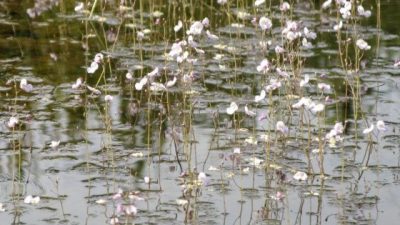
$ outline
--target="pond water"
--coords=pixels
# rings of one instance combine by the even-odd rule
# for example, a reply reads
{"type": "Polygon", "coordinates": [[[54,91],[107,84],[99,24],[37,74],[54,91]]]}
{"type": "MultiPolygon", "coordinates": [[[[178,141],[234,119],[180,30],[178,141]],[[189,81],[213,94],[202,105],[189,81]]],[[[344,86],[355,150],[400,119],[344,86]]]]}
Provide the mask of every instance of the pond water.
{"type": "Polygon", "coordinates": [[[400,217],[400,151],[399,125],[400,121],[400,62],[400,1],[382,0],[356,2],[336,1],[284,1],[265,0],[181,0],[96,0],[83,2],[64,0],[5,0],[0,3],[0,216],[1,224],[320,224],[391,224],[400,217]]]}

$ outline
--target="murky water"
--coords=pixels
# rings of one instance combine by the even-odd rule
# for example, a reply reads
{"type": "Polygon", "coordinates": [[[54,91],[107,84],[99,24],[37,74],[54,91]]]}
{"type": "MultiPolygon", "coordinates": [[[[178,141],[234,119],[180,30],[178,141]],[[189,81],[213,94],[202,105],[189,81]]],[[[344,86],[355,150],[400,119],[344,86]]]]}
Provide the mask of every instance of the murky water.
{"type": "Polygon", "coordinates": [[[399,173],[400,169],[399,137],[400,69],[393,66],[400,57],[400,15],[400,2],[387,0],[363,1],[364,10],[371,10],[371,16],[343,19],[334,2],[328,9],[321,9],[322,1],[292,1],[288,11],[280,11],[280,1],[266,1],[256,8],[253,1],[231,0],[220,6],[217,1],[159,1],[155,0],[119,1],[97,1],[97,7],[91,12],[94,1],[80,9],[74,1],[36,1],[36,9],[33,1],[9,1],[0,2],[0,204],[0,224],[108,224],[112,223],[133,224],[391,224],[400,217],[399,173]],[[303,36],[290,43],[281,33],[289,20],[299,21],[296,28],[303,36]],[[308,97],[325,107],[321,111],[314,107],[297,109],[294,105],[302,97],[308,97]],[[196,21],[202,21],[207,16],[210,26],[202,26],[201,35],[192,30],[195,44],[189,41],[187,32],[196,21]],[[262,15],[272,19],[272,28],[264,32],[260,30],[259,22],[262,15]],[[94,64],[100,67],[92,74],[86,73],[98,52],[105,56],[94,64]],[[313,46],[301,42],[306,34],[304,27],[317,34],[317,38],[308,40],[313,46]],[[361,50],[355,46],[355,38],[365,40],[372,49],[361,50]],[[332,139],[327,136],[337,122],[345,126],[332,139]],[[183,50],[174,57],[170,48],[183,40],[187,42],[178,44],[183,50]],[[339,33],[333,29],[340,19],[344,25],[339,33]],[[285,53],[276,54],[274,48],[279,45],[285,48],[285,53]],[[269,66],[258,69],[263,58],[269,60],[269,66]],[[264,88],[267,92],[265,99],[255,102],[264,88]],[[173,31],[179,20],[184,23],[180,31],[173,31]],[[288,126],[281,129],[276,127],[277,121],[282,121],[288,126]],[[310,79],[307,85],[298,85],[307,75],[310,79]],[[306,179],[296,179],[299,172],[306,172],[306,179]],[[287,72],[289,77],[279,75],[277,67],[287,72]],[[29,199],[29,195],[41,197],[39,202],[29,199]],[[42,11],[39,2],[46,2],[47,9],[42,11]],[[317,88],[320,83],[329,84],[330,88],[317,88]],[[379,125],[378,121],[385,121],[386,131],[379,125]],[[376,125],[370,134],[366,129],[372,124],[376,125]],[[244,111],[246,105],[256,115],[244,111]],[[150,74],[156,67],[160,71],[155,75],[150,74]],[[27,79],[28,85],[20,85],[23,79],[27,79]],[[206,30],[219,37],[207,36],[206,30]],[[151,81],[141,83],[145,76],[151,81]],[[279,87],[271,78],[281,82],[279,87]],[[83,84],[76,83],[79,77],[83,84]]]}

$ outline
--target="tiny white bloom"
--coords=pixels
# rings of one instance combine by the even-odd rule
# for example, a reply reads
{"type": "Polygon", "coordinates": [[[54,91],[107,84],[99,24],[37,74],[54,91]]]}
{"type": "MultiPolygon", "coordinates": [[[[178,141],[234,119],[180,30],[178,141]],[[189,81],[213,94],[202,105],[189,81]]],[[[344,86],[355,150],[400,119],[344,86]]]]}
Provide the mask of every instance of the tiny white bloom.
{"type": "Polygon", "coordinates": [[[322,104],[318,104],[314,105],[311,109],[311,112],[315,114],[316,113],[321,112],[324,110],[325,106],[322,104]]]}
{"type": "Polygon", "coordinates": [[[329,91],[331,90],[331,86],[328,84],[322,83],[318,83],[318,85],[317,85],[319,89],[320,89],[324,92],[329,91]]]}
{"type": "Polygon", "coordinates": [[[151,78],[159,75],[159,69],[157,66],[156,68],[147,74],[147,76],[151,78]]]}
{"type": "Polygon", "coordinates": [[[81,12],[84,8],[84,3],[82,2],[77,2],[79,3],[75,6],[74,11],[77,12],[81,12]]]}
{"type": "Polygon", "coordinates": [[[259,21],[259,25],[262,31],[263,30],[268,30],[272,28],[272,22],[269,18],[265,17],[261,17],[259,21]]]}
{"type": "Polygon", "coordinates": [[[376,125],[378,130],[381,131],[386,131],[387,129],[387,128],[384,121],[380,120],[378,120],[376,125]]]}
{"type": "Polygon", "coordinates": [[[173,80],[171,80],[167,81],[165,86],[168,88],[172,87],[176,84],[177,80],[177,77],[175,76],[174,75],[173,80]]]}
{"type": "Polygon", "coordinates": [[[363,134],[368,134],[373,131],[374,127],[374,126],[372,123],[370,127],[363,130],[363,134]]]}
{"type": "Polygon", "coordinates": [[[208,30],[206,32],[207,37],[212,40],[218,40],[219,38],[217,35],[213,34],[208,30]]]}
{"type": "Polygon", "coordinates": [[[235,113],[238,109],[238,105],[234,102],[231,102],[230,105],[226,110],[227,114],[231,115],[235,113]]]}
{"type": "Polygon", "coordinates": [[[76,83],[72,85],[72,89],[77,89],[81,86],[82,82],[82,78],[78,78],[76,81],[76,83]]]}
{"type": "Polygon", "coordinates": [[[303,181],[307,180],[308,177],[307,174],[301,171],[298,171],[298,173],[297,171],[293,177],[294,179],[300,181],[300,180],[303,181]]]}
{"type": "Polygon", "coordinates": [[[256,68],[258,72],[267,73],[270,69],[270,64],[268,60],[269,59],[263,59],[257,67],[258,68],[256,68]]]}
{"type": "Polygon", "coordinates": [[[16,125],[17,124],[19,123],[19,119],[16,117],[10,117],[9,122],[8,120],[7,126],[10,128],[14,128],[16,125]]]}
{"type": "Polygon", "coordinates": [[[288,128],[284,123],[283,121],[278,121],[276,124],[276,130],[284,134],[287,134],[288,132],[288,128]]]}
{"type": "Polygon", "coordinates": [[[266,95],[266,91],[265,90],[261,90],[261,91],[260,95],[256,95],[254,100],[255,102],[259,102],[263,100],[264,98],[265,100],[266,95]]]}
{"type": "Polygon", "coordinates": [[[55,148],[59,146],[60,142],[60,140],[56,141],[51,141],[50,146],[51,148],[55,148]]]}
{"type": "Polygon", "coordinates": [[[341,30],[343,26],[343,23],[341,19],[338,24],[334,25],[333,29],[336,31],[341,30]]]}
{"type": "Polygon", "coordinates": [[[322,4],[321,8],[324,9],[329,8],[331,6],[332,2],[332,0],[327,0],[322,4]]]}
{"type": "Polygon", "coordinates": [[[34,197],[31,195],[29,195],[24,198],[24,203],[29,204],[38,204],[40,201],[40,197],[38,196],[34,197]]]}
{"type": "Polygon", "coordinates": [[[95,201],[97,202],[95,203],[102,205],[104,205],[107,201],[104,199],[99,199],[95,201]]]}
{"type": "Polygon", "coordinates": [[[280,6],[280,10],[284,12],[290,10],[290,4],[287,2],[283,2],[280,6]]]}
{"type": "Polygon", "coordinates": [[[201,34],[204,27],[204,25],[199,21],[195,21],[191,26],[189,30],[188,32],[187,30],[187,34],[190,35],[199,35],[201,34]]]}
{"type": "Polygon", "coordinates": [[[104,98],[105,101],[107,102],[111,102],[113,100],[113,96],[109,95],[105,95],[104,98]]]}
{"type": "Polygon", "coordinates": [[[302,87],[306,85],[307,83],[308,85],[309,79],[309,75],[306,74],[304,77],[304,79],[300,81],[300,87],[302,87]]]}
{"type": "Polygon", "coordinates": [[[252,117],[256,116],[256,112],[249,110],[247,105],[245,105],[245,112],[248,116],[252,117]]]}
{"type": "Polygon", "coordinates": [[[370,46],[369,46],[367,42],[362,39],[358,39],[356,42],[357,47],[362,50],[368,50],[372,47],[370,46]]]}
{"type": "Polygon", "coordinates": [[[174,26],[174,31],[177,32],[182,28],[183,24],[181,20],[179,20],[177,25],[174,26]]]}
{"type": "Polygon", "coordinates": [[[256,0],[254,3],[255,6],[257,7],[266,2],[264,1],[266,0],[256,0]]]}

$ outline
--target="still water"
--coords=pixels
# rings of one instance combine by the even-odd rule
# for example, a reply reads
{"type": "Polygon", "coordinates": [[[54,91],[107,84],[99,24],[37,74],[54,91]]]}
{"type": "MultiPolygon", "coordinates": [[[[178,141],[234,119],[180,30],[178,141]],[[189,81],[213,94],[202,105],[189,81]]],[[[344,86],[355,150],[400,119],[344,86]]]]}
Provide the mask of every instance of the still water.
{"type": "Polygon", "coordinates": [[[345,3],[322,8],[324,1],[290,1],[289,9],[278,1],[222,0],[184,0],[88,1],[82,4],[71,0],[7,0],[0,2],[0,218],[0,224],[289,224],[393,224],[400,216],[399,173],[400,169],[399,134],[400,111],[399,70],[395,65],[400,58],[400,1],[386,0],[362,1],[365,11],[371,10],[371,16],[363,16],[354,4],[349,10],[350,18],[344,18],[345,3]],[[297,109],[294,105],[303,96],[323,105],[322,111],[316,106],[297,109]],[[282,34],[290,21],[297,21],[287,31],[293,31],[294,41],[282,34]],[[343,124],[343,130],[337,128],[334,140],[327,137],[336,123],[343,124]],[[356,45],[356,39],[364,39],[371,49],[362,49],[356,45]],[[261,26],[263,16],[271,20],[272,28],[266,23],[261,26]],[[275,53],[276,45],[284,48],[282,53],[275,53]],[[342,29],[333,29],[340,21],[344,24],[342,29]],[[278,121],[284,122],[284,127],[276,127],[278,121]],[[279,75],[278,67],[288,74],[279,75]],[[386,127],[379,126],[378,121],[383,121],[386,127]],[[316,33],[316,38],[304,30],[316,33]],[[29,84],[20,85],[24,78],[29,84]],[[370,133],[367,128],[375,125],[370,133]],[[262,90],[267,92],[262,99],[262,90]],[[264,58],[268,63],[260,64],[264,58]]]}

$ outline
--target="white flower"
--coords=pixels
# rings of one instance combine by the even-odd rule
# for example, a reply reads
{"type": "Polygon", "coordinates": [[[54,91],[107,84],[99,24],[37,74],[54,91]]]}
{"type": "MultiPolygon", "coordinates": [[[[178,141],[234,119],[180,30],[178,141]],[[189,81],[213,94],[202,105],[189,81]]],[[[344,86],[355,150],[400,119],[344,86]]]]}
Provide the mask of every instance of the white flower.
{"type": "Polygon", "coordinates": [[[217,0],[217,3],[221,5],[222,5],[226,4],[228,0],[217,0]]]}
{"type": "Polygon", "coordinates": [[[286,71],[282,71],[280,68],[276,68],[277,73],[281,76],[285,78],[289,78],[290,77],[288,73],[286,71]]]}
{"type": "Polygon", "coordinates": [[[321,8],[324,9],[329,8],[331,6],[332,2],[332,0],[327,0],[322,4],[321,8]]]}
{"type": "Polygon", "coordinates": [[[336,31],[341,30],[342,26],[343,28],[343,23],[341,19],[337,25],[334,25],[333,29],[336,31]]]}
{"type": "Polygon", "coordinates": [[[177,25],[174,26],[174,31],[177,32],[182,28],[183,24],[181,20],[179,20],[177,25]]]}
{"type": "Polygon", "coordinates": [[[325,106],[322,104],[318,104],[314,105],[311,109],[311,112],[315,114],[316,113],[321,112],[324,110],[325,106]]]}
{"type": "Polygon", "coordinates": [[[265,90],[261,90],[260,95],[256,95],[255,98],[254,102],[255,100],[255,102],[259,102],[263,100],[264,98],[265,100],[266,95],[266,91],[265,90]]]}
{"type": "Polygon", "coordinates": [[[282,133],[283,134],[287,134],[288,132],[288,128],[284,123],[283,121],[278,121],[276,124],[276,130],[282,133]]]}
{"type": "Polygon", "coordinates": [[[94,58],[94,62],[98,63],[98,64],[102,62],[104,57],[102,53],[97,53],[94,58]]]}
{"type": "Polygon", "coordinates": [[[247,105],[245,105],[245,112],[248,116],[252,117],[256,116],[256,112],[249,110],[247,105]]]}
{"type": "Polygon", "coordinates": [[[318,83],[318,88],[322,90],[323,92],[330,91],[331,90],[331,86],[328,84],[322,83],[318,83]]]}
{"type": "Polygon", "coordinates": [[[357,13],[358,11],[359,16],[363,16],[367,18],[371,16],[371,11],[369,10],[365,10],[363,6],[361,5],[360,4],[357,8],[357,13]]]}
{"type": "Polygon", "coordinates": [[[300,181],[300,180],[303,181],[307,180],[308,177],[306,173],[299,171],[298,172],[297,171],[293,177],[294,179],[300,181]]]}
{"type": "Polygon", "coordinates": [[[148,80],[147,76],[144,76],[139,82],[135,83],[135,89],[139,91],[142,90],[143,86],[147,84],[148,80]]]}
{"type": "Polygon", "coordinates": [[[265,17],[261,17],[259,21],[259,25],[262,31],[263,29],[264,31],[267,30],[271,29],[272,25],[272,21],[269,18],[265,17]]]}
{"type": "Polygon", "coordinates": [[[189,30],[188,32],[187,30],[187,34],[190,35],[200,35],[203,29],[204,25],[199,21],[195,21],[191,26],[189,30]]]}
{"type": "Polygon", "coordinates": [[[100,95],[101,93],[101,91],[88,85],[85,86],[88,88],[89,92],[90,90],[93,94],[100,95]]]}
{"type": "Polygon", "coordinates": [[[312,103],[312,100],[309,98],[302,97],[298,102],[292,105],[292,107],[297,109],[298,108],[302,107],[303,106],[309,107],[312,103]]]}
{"type": "Polygon", "coordinates": [[[256,68],[258,72],[267,73],[270,69],[269,65],[270,66],[268,59],[267,61],[267,59],[263,59],[257,67],[258,68],[256,68]]]}
{"type": "Polygon", "coordinates": [[[304,77],[304,79],[300,81],[300,87],[302,87],[306,85],[307,83],[308,85],[309,79],[309,75],[306,74],[304,77]]]}
{"type": "Polygon", "coordinates": [[[97,204],[104,205],[107,201],[104,199],[99,199],[95,201],[97,204]]]}
{"type": "Polygon", "coordinates": [[[87,68],[87,73],[92,74],[99,68],[99,66],[97,62],[93,61],[90,66],[90,67],[87,68]]]}
{"type": "Polygon", "coordinates": [[[178,77],[174,76],[173,80],[167,81],[165,86],[168,87],[166,88],[172,87],[176,84],[177,80],[177,78],[178,77]]]}
{"type": "Polygon", "coordinates": [[[109,223],[111,224],[109,225],[115,225],[119,224],[119,221],[118,217],[113,217],[111,218],[109,223]]]}
{"type": "Polygon", "coordinates": [[[145,37],[145,33],[142,31],[137,31],[137,39],[138,41],[142,41],[145,37]]]}
{"type": "Polygon", "coordinates": [[[287,2],[283,2],[280,6],[280,10],[284,12],[290,10],[290,4],[287,2]]]}
{"type": "Polygon", "coordinates": [[[343,4],[345,5],[341,8],[340,8],[339,12],[341,13],[343,19],[346,19],[350,17],[351,16],[351,12],[352,4],[350,1],[347,1],[343,4]]]}
{"type": "Polygon", "coordinates": [[[206,185],[208,180],[206,174],[204,172],[200,172],[198,175],[198,181],[202,183],[200,184],[206,185]]]}
{"type": "Polygon", "coordinates": [[[370,46],[369,46],[367,42],[366,42],[362,39],[358,39],[356,42],[357,47],[362,50],[368,50],[372,47],[370,46]]]}
{"type": "Polygon", "coordinates": [[[105,101],[107,102],[111,102],[113,100],[113,96],[109,95],[105,95],[104,98],[105,101]]]}
{"type": "Polygon", "coordinates": [[[202,21],[201,23],[205,26],[203,27],[208,27],[209,25],[209,20],[206,16],[202,21]]]}
{"type": "Polygon", "coordinates": [[[266,0],[256,0],[254,3],[255,6],[257,7],[266,2],[264,1],[266,0]]]}
{"type": "Polygon", "coordinates": [[[5,210],[3,203],[0,203],[0,212],[5,212],[6,208],[5,210]]]}
{"type": "Polygon", "coordinates": [[[313,39],[313,40],[316,39],[317,35],[315,32],[309,31],[307,27],[304,27],[304,28],[303,32],[306,38],[313,39]]]}
{"type": "Polygon", "coordinates": [[[308,41],[306,38],[303,38],[302,41],[302,46],[306,48],[312,48],[312,44],[309,42],[308,41]]]}
{"type": "Polygon", "coordinates": [[[153,68],[153,71],[150,72],[146,75],[150,78],[152,78],[158,75],[159,73],[159,69],[157,66],[154,70],[153,68]]]}
{"type": "Polygon", "coordinates": [[[77,2],[79,3],[75,6],[74,11],[77,12],[81,12],[84,8],[84,3],[82,2],[77,2]]]}
{"type": "Polygon", "coordinates": [[[183,51],[181,44],[182,43],[174,43],[172,46],[170,51],[169,54],[170,57],[176,57],[182,53],[183,51]]]}
{"type": "Polygon", "coordinates": [[[283,50],[285,49],[280,46],[276,46],[275,48],[275,52],[276,54],[280,54],[284,53],[285,50],[283,50]]]}
{"type": "Polygon", "coordinates": [[[127,80],[132,80],[133,78],[133,76],[131,72],[127,72],[125,76],[127,80]]]}
{"type": "Polygon", "coordinates": [[[279,80],[275,79],[271,78],[273,79],[270,79],[270,84],[265,87],[265,89],[268,93],[269,92],[278,88],[281,87],[281,82],[279,80]]]}
{"type": "Polygon", "coordinates": [[[82,79],[80,78],[79,77],[76,81],[76,83],[72,85],[72,89],[77,89],[81,86],[82,82],[82,79]]]}
{"type": "Polygon", "coordinates": [[[400,67],[400,60],[396,61],[395,62],[393,65],[393,67],[397,68],[400,67]]]}
{"type": "Polygon", "coordinates": [[[165,88],[164,84],[156,82],[152,82],[150,86],[150,90],[153,91],[157,91],[155,92],[160,91],[164,91],[166,90],[166,86],[165,88]]]}
{"type": "Polygon", "coordinates": [[[374,127],[374,126],[372,123],[370,127],[363,130],[363,134],[368,134],[373,131],[374,127]]]}
{"type": "Polygon", "coordinates": [[[10,117],[9,122],[8,120],[7,126],[10,128],[14,128],[16,124],[20,123],[19,122],[19,119],[15,117],[10,117]]]}
{"type": "Polygon", "coordinates": [[[231,102],[230,105],[226,110],[227,114],[231,115],[235,113],[238,109],[238,105],[234,102],[231,102]]]}
{"type": "Polygon", "coordinates": [[[131,215],[135,216],[137,213],[137,208],[133,205],[131,204],[123,207],[124,209],[125,214],[127,215],[131,215]]]}
{"type": "Polygon", "coordinates": [[[378,120],[376,125],[378,130],[381,131],[386,131],[387,129],[386,125],[385,125],[384,121],[380,120],[378,120]]]}
{"type": "Polygon", "coordinates": [[[208,29],[206,32],[207,37],[212,40],[217,40],[220,38],[218,36],[211,33],[210,32],[208,29]]]}
{"type": "Polygon", "coordinates": [[[30,83],[29,85],[26,79],[21,79],[19,87],[26,92],[31,92],[33,89],[33,87],[30,83]]]}
{"type": "Polygon", "coordinates": [[[24,198],[24,203],[29,204],[38,204],[40,201],[40,197],[38,196],[34,197],[31,195],[29,195],[24,198]]]}
{"type": "Polygon", "coordinates": [[[56,141],[51,141],[50,146],[51,148],[55,148],[59,146],[60,142],[60,140],[56,141]]]}

